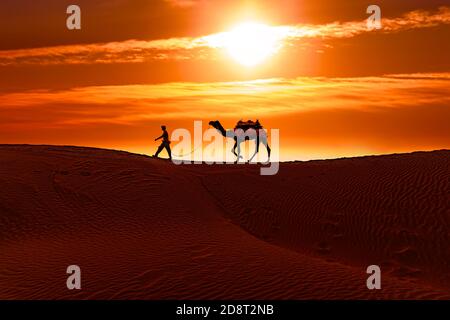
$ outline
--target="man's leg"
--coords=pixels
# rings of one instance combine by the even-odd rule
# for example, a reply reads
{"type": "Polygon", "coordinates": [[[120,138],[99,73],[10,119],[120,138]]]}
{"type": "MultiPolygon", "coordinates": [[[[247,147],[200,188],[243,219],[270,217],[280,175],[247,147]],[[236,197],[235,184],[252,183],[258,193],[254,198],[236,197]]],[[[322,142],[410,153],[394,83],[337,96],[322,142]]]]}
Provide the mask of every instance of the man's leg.
{"type": "Polygon", "coordinates": [[[164,144],[161,144],[158,148],[156,153],[155,153],[154,157],[158,157],[159,153],[163,150],[164,146],[164,144]]]}
{"type": "Polygon", "coordinates": [[[170,144],[168,143],[166,143],[165,147],[169,156],[170,159],[172,159],[170,144]]]}

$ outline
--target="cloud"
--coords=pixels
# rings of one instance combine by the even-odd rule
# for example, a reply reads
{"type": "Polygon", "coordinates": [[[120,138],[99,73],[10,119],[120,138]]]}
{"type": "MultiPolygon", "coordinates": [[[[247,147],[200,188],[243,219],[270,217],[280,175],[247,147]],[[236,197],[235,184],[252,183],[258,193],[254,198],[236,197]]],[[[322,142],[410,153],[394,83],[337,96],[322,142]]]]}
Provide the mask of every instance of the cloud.
{"type": "MultiPolygon", "coordinates": [[[[390,33],[422,28],[426,28],[450,24],[450,7],[440,7],[435,14],[429,11],[418,10],[407,13],[401,17],[397,18],[386,18],[382,19],[382,27],[381,32],[390,33]]],[[[291,38],[350,38],[364,33],[373,32],[367,29],[366,21],[354,21],[350,22],[337,22],[321,25],[298,25],[291,29],[289,36],[291,38]]]]}
{"type": "Polygon", "coordinates": [[[195,6],[204,1],[200,0],[163,0],[166,2],[170,4],[171,6],[184,8],[191,7],[195,6]]]}
{"type": "MultiPolygon", "coordinates": [[[[81,45],[73,45],[26,49],[0,51],[0,66],[19,65],[52,65],[75,64],[139,63],[151,60],[177,60],[214,59],[226,43],[225,39],[230,35],[226,32],[195,38],[185,37],[146,41],[142,40],[129,40],[120,42],[100,43],[81,45]]],[[[338,22],[320,25],[303,24],[292,26],[274,26],[269,29],[285,46],[306,45],[307,39],[319,39],[323,40],[332,39],[349,38],[372,32],[391,33],[414,29],[431,27],[450,24],[450,7],[441,7],[437,12],[421,11],[410,12],[399,18],[386,18],[382,20],[383,27],[381,31],[368,31],[365,21],[338,22]]],[[[176,1],[177,5],[187,4],[194,1],[176,1]]]]}
{"type": "Polygon", "coordinates": [[[450,107],[450,74],[399,75],[380,77],[346,78],[320,78],[270,79],[236,82],[196,83],[172,83],[149,85],[100,86],[76,88],[60,91],[44,90],[10,93],[0,95],[2,103],[1,118],[8,123],[8,110],[17,115],[26,114],[41,113],[43,106],[55,106],[55,109],[49,108],[45,114],[61,113],[64,109],[71,117],[61,117],[59,124],[74,124],[86,122],[99,121],[128,124],[145,119],[192,118],[229,117],[257,115],[261,117],[272,117],[277,115],[328,109],[356,109],[370,112],[385,108],[407,108],[413,104],[441,104],[450,107]]]}
{"type": "Polygon", "coordinates": [[[168,53],[173,53],[176,58],[175,52],[183,50],[188,51],[198,46],[195,40],[188,38],[172,38],[174,39],[156,40],[148,41],[130,40],[119,42],[113,42],[98,44],[76,45],[61,46],[31,49],[25,49],[0,51],[0,65],[23,64],[34,64],[49,65],[60,64],[111,63],[134,62],[143,62],[146,58],[159,59],[164,59],[168,53]]]}

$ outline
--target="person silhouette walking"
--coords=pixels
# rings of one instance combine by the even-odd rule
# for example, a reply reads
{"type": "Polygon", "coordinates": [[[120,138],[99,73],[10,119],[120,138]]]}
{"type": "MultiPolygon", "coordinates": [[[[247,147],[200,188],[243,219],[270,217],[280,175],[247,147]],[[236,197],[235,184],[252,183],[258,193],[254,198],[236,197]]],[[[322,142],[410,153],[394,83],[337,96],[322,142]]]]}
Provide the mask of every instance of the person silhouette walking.
{"type": "Polygon", "coordinates": [[[172,157],[171,153],[169,135],[166,129],[166,126],[162,124],[161,128],[163,132],[163,134],[159,137],[154,140],[156,141],[162,139],[163,139],[162,143],[161,144],[158,148],[156,153],[155,153],[154,157],[158,157],[158,156],[163,149],[165,148],[169,156],[169,159],[172,159],[172,157]]]}

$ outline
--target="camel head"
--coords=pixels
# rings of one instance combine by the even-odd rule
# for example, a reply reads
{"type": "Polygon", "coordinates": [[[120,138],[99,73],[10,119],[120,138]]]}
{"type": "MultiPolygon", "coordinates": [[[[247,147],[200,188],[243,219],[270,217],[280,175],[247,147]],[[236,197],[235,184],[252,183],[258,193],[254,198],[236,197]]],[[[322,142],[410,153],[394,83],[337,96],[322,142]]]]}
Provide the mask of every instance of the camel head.
{"type": "Polygon", "coordinates": [[[210,121],[209,124],[210,125],[214,127],[214,128],[218,128],[218,125],[219,121],[217,120],[215,121],[210,121]]]}
{"type": "Polygon", "coordinates": [[[226,131],[223,127],[218,120],[214,120],[216,121],[210,121],[209,124],[210,125],[219,131],[220,131],[223,136],[226,136],[226,131]]]}

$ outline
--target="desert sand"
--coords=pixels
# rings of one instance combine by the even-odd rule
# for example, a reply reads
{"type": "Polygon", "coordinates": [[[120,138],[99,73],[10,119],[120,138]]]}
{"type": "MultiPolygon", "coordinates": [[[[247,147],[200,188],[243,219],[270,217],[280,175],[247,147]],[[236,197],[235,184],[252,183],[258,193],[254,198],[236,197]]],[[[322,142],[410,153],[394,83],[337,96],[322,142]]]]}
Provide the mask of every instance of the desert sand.
{"type": "Polygon", "coordinates": [[[450,151],[440,151],[303,162],[282,163],[277,176],[259,176],[259,165],[175,165],[170,162],[118,151],[76,147],[2,145],[0,152],[0,299],[450,299],[450,151]],[[66,268],[74,263],[82,269],[82,290],[66,289],[66,268]],[[373,264],[379,265],[382,273],[382,290],[368,290],[366,268],[373,264]]]}

